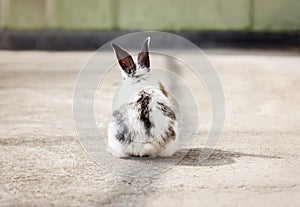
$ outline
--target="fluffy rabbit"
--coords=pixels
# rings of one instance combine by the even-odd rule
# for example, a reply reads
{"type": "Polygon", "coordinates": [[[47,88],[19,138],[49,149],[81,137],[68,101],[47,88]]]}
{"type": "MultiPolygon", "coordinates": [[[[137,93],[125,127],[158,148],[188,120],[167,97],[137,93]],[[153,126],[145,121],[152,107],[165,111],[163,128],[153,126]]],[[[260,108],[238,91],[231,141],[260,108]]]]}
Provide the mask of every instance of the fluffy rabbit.
{"type": "Polygon", "coordinates": [[[157,82],[157,86],[150,86],[147,80],[150,69],[149,48],[150,36],[145,41],[138,56],[137,64],[129,54],[129,53],[120,47],[113,43],[112,46],[114,50],[120,66],[122,69],[122,74],[123,80],[117,93],[115,102],[119,103],[113,112],[108,131],[108,143],[107,150],[113,155],[118,157],[135,156],[162,156],[167,157],[173,155],[177,148],[176,144],[178,132],[178,124],[176,112],[174,109],[170,95],[165,89],[161,82],[157,82]]]}

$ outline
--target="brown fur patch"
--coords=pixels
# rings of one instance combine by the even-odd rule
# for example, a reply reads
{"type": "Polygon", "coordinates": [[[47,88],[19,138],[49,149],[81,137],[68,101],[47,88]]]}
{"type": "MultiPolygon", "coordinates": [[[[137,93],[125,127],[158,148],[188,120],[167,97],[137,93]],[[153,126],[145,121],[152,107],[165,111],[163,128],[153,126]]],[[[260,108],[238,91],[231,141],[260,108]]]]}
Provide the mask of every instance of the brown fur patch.
{"type": "Polygon", "coordinates": [[[151,94],[148,93],[144,91],[141,91],[139,95],[139,98],[136,103],[136,106],[139,112],[139,119],[143,122],[146,132],[146,133],[149,137],[151,135],[150,130],[153,126],[154,128],[154,124],[150,122],[150,118],[149,115],[151,110],[149,108],[149,104],[152,98],[151,94]]]}
{"type": "Polygon", "coordinates": [[[157,102],[159,106],[159,108],[165,116],[169,117],[171,120],[176,120],[176,116],[174,111],[168,106],[165,104],[161,102],[157,102]]]}
{"type": "Polygon", "coordinates": [[[159,81],[159,86],[162,93],[167,97],[168,97],[168,94],[166,90],[165,89],[164,85],[160,82],[159,81]]]}

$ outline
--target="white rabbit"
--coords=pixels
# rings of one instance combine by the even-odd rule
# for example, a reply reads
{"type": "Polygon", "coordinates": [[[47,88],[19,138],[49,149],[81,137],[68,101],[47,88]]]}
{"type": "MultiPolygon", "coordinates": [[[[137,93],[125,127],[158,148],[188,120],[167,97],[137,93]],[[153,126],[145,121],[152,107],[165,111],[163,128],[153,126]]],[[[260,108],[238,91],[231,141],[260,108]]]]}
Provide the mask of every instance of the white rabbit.
{"type": "Polygon", "coordinates": [[[178,125],[177,116],[172,103],[171,98],[162,84],[158,81],[157,86],[152,86],[146,81],[150,70],[149,47],[150,37],[148,37],[142,47],[141,51],[138,55],[138,60],[136,64],[132,57],[125,50],[113,43],[112,45],[122,70],[123,80],[117,93],[115,102],[119,103],[113,112],[110,124],[108,130],[108,143],[107,150],[113,155],[118,157],[135,156],[172,156],[177,149],[178,125]]]}

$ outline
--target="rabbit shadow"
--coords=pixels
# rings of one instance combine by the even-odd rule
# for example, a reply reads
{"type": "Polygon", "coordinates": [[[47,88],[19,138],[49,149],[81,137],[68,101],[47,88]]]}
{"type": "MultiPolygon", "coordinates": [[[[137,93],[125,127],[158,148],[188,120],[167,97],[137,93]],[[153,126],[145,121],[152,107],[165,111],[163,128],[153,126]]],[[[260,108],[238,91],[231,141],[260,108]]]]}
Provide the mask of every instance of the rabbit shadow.
{"type": "Polygon", "coordinates": [[[129,159],[142,162],[146,160],[152,161],[157,163],[161,162],[165,163],[178,161],[175,165],[182,166],[215,166],[228,165],[236,162],[236,159],[242,157],[250,157],[266,159],[282,159],[282,157],[276,156],[265,155],[257,154],[245,153],[232,151],[228,151],[219,149],[203,148],[193,148],[189,149],[187,148],[183,148],[176,152],[173,156],[169,158],[157,157],[130,157],[124,159],[129,159]]]}
{"type": "Polygon", "coordinates": [[[237,158],[244,157],[249,157],[267,159],[282,159],[282,157],[266,155],[256,154],[238,152],[232,151],[228,151],[219,149],[201,148],[194,148],[190,149],[183,149],[177,152],[178,155],[174,155],[178,157],[181,153],[185,153],[185,155],[182,160],[178,163],[178,165],[183,166],[215,166],[226,165],[230,164],[235,163],[237,158]]]}

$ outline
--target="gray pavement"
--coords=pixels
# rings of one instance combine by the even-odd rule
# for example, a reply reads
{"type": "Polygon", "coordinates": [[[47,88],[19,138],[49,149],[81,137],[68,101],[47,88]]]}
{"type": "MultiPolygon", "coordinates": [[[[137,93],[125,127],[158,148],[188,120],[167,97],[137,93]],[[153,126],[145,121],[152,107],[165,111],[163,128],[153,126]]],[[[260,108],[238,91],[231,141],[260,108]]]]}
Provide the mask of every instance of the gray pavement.
{"type": "MultiPolygon", "coordinates": [[[[204,86],[200,87],[196,98],[199,102],[199,112],[201,116],[199,123],[200,132],[194,145],[190,151],[186,148],[180,150],[174,158],[150,160],[161,165],[169,165],[168,170],[152,176],[138,177],[130,176],[131,170],[128,166],[140,166],[143,170],[150,159],[122,159],[114,158],[101,149],[103,166],[95,161],[81,144],[74,127],[72,112],[72,104],[75,82],[80,69],[90,56],[91,52],[22,52],[0,51],[0,206],[184,206],[299,206],[300,186],[300,78],[300,56],[296,51],[218,50],[207,50],[208,56],[218,72],[223,85],[226,103],[226,121],[222,137],[210,159],[203,163],[198,162],[199,153],[208,149],[203,148],[211,121],[211,109],[209,97],[204,86]],[[118,166],[128,173],[127,175],[113,171],[109,166],[118,166]],[[175,165],[176,157],[185,154],[184,158],[175,165]]],[[[119,81],[119,73],[115,68],[101,89],[101,93],[95,97],[97,123],[100,130],[105,132],[108,123],[113,93],[119,81]]],[[[163,58],[157,57],[151,61],[157,66],[168,67],[185,67],[177,63],[171,63],[163,58]]],[[[198,87],[192,76],[183,74],[184,78],[191,83],[191,87],[198,87]]],[[[195,58],[192,53],[187,52],[188,58],[195,58]]],[[[103,54],[104,59],[113,53],[103,54]]]]}

